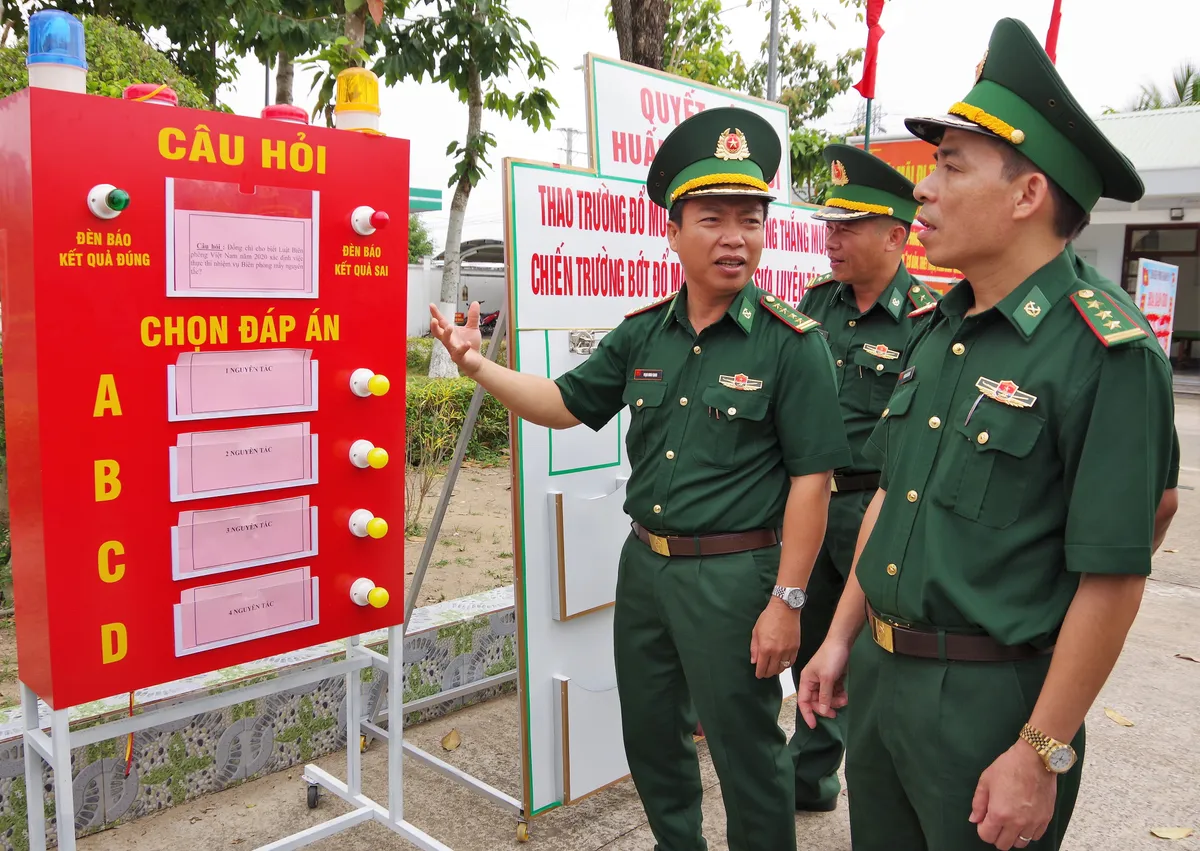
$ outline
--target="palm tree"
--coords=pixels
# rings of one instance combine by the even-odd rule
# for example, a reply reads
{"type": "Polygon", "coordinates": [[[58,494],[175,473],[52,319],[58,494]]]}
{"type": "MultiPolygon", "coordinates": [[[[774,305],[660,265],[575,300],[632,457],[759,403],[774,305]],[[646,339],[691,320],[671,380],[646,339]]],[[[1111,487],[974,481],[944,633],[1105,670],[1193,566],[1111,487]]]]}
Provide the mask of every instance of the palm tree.
{"type": "Polygon", "coordinates": [[[1170,90],[1164,94],[1155,83],[1141,85],[1141,91],[1130,108],[1134,111],[1139,111],[1187,106],[1200,106],[1200,67],[1186,60],[1174,72],[1170,90]]]}

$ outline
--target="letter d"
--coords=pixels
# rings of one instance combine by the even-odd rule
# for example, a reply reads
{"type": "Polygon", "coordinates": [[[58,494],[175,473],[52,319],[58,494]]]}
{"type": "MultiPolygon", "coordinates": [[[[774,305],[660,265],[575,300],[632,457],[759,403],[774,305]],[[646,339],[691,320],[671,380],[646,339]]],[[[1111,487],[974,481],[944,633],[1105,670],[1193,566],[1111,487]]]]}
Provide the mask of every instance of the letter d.
{"type": "Polygon", "coordinates": [[[101,625],[102,651],[102,664],[108,664],[118,662],[124,659],[127,654],[127,633],[125,625],[121,623],[114,623],[101,625]]]}

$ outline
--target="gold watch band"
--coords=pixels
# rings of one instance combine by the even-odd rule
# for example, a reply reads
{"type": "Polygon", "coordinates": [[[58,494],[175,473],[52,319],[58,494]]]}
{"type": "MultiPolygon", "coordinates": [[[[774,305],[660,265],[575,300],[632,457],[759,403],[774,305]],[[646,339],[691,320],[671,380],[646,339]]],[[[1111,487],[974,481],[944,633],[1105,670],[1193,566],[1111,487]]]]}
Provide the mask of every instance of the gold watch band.
{"type": "Polygon", "coordinates": [[[1061,742],[1047,735],[1026,723],[1021,730],[1020,737],[1029,743],[1040,756],[1046,769],[1053,773],[1058,774],[1068,769],[1074,764],[1076,757],[1074,749],[1069,745],[1061,742]],[[1067,752],[1064,756],[1067,761],[1063,763],[1061,759],[1052,760],[1052,755],[1060,755],[1063,750],[1067,752]],[[1053,762],[1060,762],[1057,766],[1053,762]]]}

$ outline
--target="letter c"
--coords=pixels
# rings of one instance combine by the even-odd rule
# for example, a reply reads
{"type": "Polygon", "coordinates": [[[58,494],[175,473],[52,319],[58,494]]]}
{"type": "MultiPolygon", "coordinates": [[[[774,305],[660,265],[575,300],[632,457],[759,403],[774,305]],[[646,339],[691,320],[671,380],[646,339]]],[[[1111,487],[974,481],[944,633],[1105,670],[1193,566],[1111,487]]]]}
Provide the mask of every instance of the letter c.
{"type": "Polygon", "coordinates": [[[125,571],[125,563],[114,564],[110,563],[110,556],[121,556],[125,554],[124,546],[118,541],[110,540],[101,545],[98,552],[98,568],[100,579],[106,583],[116,583],[123,578],[125,571]]]}

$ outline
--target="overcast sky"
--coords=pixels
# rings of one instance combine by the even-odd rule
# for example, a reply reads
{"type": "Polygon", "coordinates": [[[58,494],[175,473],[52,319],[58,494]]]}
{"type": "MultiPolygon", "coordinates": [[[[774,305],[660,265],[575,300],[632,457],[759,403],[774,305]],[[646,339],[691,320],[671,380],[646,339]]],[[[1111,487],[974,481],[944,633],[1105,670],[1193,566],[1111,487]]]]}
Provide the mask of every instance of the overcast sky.
{"type": "MultiPolygon", "coordinates": [[[[883,126],[888,132],[903,132],[903,116],[941,112],[968,92],[995,21],[1002,16],[1020,17],[1041,40],[1047,28],[1053,0],[887,0],[881,23],[884,29],[877,74],[876,106],[884,111],[883,126]]],[[[1195,0],[1144,0],[1131,4],[1110,4],[1105,0],[1063,0],[1057,66],[1078,100],[1094,115],[1106,107],[1125,108],[1146,81],[1166,85],[1174,68],[1187,58],[1200,63],[1200,3],[1195,0]],[[1096,13],[1099,5],[1114,10],[1104,17],[1096,13]]],[[[606,27],[605,0],[509,0],[510,9],[527,20],[538,45],[559,67],[545,84],[559,101],[553,128],[535,133],[523,124],[485,113],[484,124],[497,138],[492,173],[473,189],[463,238],[503,238],[500,163],[505,156],[566,163],[565,137],[560,128],[586,129],[583,77],[579,66],[586,52],[617,57],[616,36],[606,27]]],[[[426,81],[422,84],[408,83],[383,91],[381,127],[387,134],[411,139],[413,186],[442,189],[447,209],[452,191],[446,185],[454,164],[444,153],[448,144],[465,136],[468,111],[447,88],[426,81]]],[[[834,0],[803,0],[803,6],[825,10],[840,24],[836,30],[820,24],[808,36],[819,40],[819,54],[827,57],[865,43],[866,29],[834,0]]],[[[757,0],[747,9],[744,0],[724,0],[724,19],[733,30],[732,45],[751,60],[768,32],[757,0]]],[[[257,115],[264,102],[264,68],[251,59],[245,61],[237,84],[222,91],[221,98],[240,114],[257,115]]],[[[846,131],[862,98],[853,90],[835,100],[833,110],[820,124],[827,130],[846,131]]],[[[447,212],[424,214],[439,250],[444,243],[447,212]]],[[[313,73],[296,71],[296,101],[311,108],[315,100],[307,92],[313,73]]],[[[583,137],[575,136],[575,165],[587,165],[583,137]]],[[[520,75],[507,84],[511,92],[526,83],[520,75]]]]}

